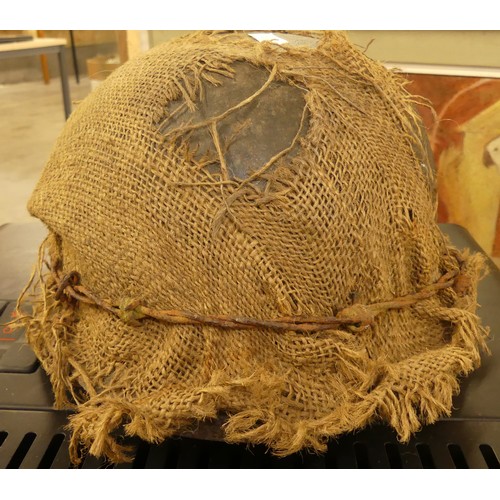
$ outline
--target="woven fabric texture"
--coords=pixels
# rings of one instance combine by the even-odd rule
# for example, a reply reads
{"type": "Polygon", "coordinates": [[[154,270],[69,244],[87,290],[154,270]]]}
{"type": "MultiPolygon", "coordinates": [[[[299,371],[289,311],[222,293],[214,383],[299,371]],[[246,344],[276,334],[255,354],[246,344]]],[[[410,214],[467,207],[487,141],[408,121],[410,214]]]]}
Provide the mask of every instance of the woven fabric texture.
{"type": "MultiPolygon", "coordinates": [[[[29,211],[47,225],[50,235],[41,247],[37,273],[19,302],[28,339],[50,377],[58,407],[75,409],[70,419],[72,459],[77,462],[80,447],[116,462],[128,459],[118,436],[121,432],[155,442],[196,426],[197,422],[226,414],[225,439],[231,442],[262,443],[281,456],[306,448],[322,452],[328,439],[376,422],[387,422],[406,441],[419,427],[450,413],[453,395],[459,388],[458,377],[478,367],[487,334],[476,315],[476,286],[483,266],[479,255],[460,255],[445,239],[436,225],[432,175],[414,102],[400,77],[367,57],[340,32],[320,33],[316,48],[261,43],[240,32],[200,32],[163,44],[122,66],[77,106],[56,143],[29,203],[29,211]],[[240,179],[226,162],[227,138],[220,131],[237,113],[255,106],[273,89],[284,85],[300,91],[304,111],[295,120],[296,133],[286,147],[240,179]],[[456,277],[453,284],[410,304],[405,302],[359,321],[319,330],[226,327],[204,322],[165,321],[138,314],[120,318],[101,305],[103,300],[124,310],[134,301],[154,310],[190,311],[204,317],[261,318],[331,317],[344,310],[366,312],[366,306],[405,297],[438,282],[447,272],[456,277]],[[208,89],[224,91],[223,81],[232,79],[236,63],[247,63],[265,73],[264,84],[219,115],[199,118],[196,112],[208,89]],[[77,271],[82,286],[100,300],[78,300],[77,285],[62,291],[60,276],[77,271]],[[213,145],[208,152],[195,151],[193,136],[204,129],[213,145]],[[180,123],[176,113],[197,118],[180,123]],[[23,305],[28,298],[33,306],[31,313],[23,305]]],[[[233,130],[235,144],[239,133],[252,134],[252,120],[233,130]]]]}

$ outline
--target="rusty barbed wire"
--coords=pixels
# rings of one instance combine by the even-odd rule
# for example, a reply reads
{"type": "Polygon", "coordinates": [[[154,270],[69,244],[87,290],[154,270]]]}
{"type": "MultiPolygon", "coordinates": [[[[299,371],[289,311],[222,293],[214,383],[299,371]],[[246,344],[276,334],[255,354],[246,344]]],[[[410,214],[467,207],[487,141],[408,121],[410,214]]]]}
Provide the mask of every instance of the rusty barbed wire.
{"type": "Polygon", "coordinates": [[[356,303],[342,309],[332,316],[289,316],[270,319],[262,319],[231,315],[209,315],[177,309],[155,309],[147,306],[137,299],[127,298],[115,303],[97,296],[81,284],[81,275],[75,271],[63,275],[56,269],[51,269],[57,288],[54,296],[55,300],[62,300],[65,296],[84,303],[98,306],[115,315],[128,324],[138,325],[142,319],[148,318],[174,324],[195,325],[205,325],[235,329],[268,328],[280,331],[317,332],[345,326],[353,330],[362,330],[368,328],[372,325],[379,314],[392,309],[400,309],[411,306],[422,300],[426,300],[444,289],[454,286],[459,290],[467,284],[467,277],[458,271],[450,271],[440,277],[436,282],[422,288],[416,293],[394,298],[390,300],[366,305],[356,303]]]}

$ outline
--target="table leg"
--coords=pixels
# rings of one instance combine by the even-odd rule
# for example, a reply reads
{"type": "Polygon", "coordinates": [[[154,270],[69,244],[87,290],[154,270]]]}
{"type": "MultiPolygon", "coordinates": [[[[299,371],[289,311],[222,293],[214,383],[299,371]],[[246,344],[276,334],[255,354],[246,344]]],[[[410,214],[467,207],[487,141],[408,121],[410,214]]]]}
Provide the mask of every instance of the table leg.
{"type": "Polygon", "coordinates": [[[70,37],[73,62],[74,69],[76,82],[78,85],[80,81],[79,76],[79,70],[76,51],[76,47],[74,38],[74,34],[72,30],[69,30],[70,37]]]}
{"type": "Polygon", "coordinates": [[[60,47],[60,51],[58,53],[59,64],[61,81],[63,97],[65,117],[67,120],[71,112],[71,106],[70,93],[68,81],[68,77],[65,58],[64,51],[64,47],[60,47]]]}

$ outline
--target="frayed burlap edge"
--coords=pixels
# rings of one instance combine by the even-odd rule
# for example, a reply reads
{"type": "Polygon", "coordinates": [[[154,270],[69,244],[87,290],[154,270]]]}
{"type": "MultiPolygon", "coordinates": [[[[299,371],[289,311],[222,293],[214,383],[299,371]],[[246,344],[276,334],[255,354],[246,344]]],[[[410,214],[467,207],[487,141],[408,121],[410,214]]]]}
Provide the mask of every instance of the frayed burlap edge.
{"type": "MultiPolygon", "coordinates": [[[[84,452],[118,463],[131,460],[130,448],[120,443],[123,436],[136,436],[151,443],[158,443],[189,428],[197,422],[216,418],[232,391],[244,388],[250,392],[279,391],[285,381],[266,371],[265,367],[249,376],[231,381],[221,372],[214,372],[210,381],[193,396],[189,412],[171,412],[162,414],[142,401],[129,401],[120,395],[120,386],[97,390],[67,346],[78,318],[78,301],[55,301],[55,283],[51,274],[42,272],[44,265],[49,265],[45,256],[47,249],[50,261],[57,262],[57,236],[51,233],[41,246],[37,266],[17,305],[18,325],[26,328],[27,339],[48,375],[53,387],[56,408],[75,410],[69,419],[71,461],[78,465],[84,452]],[[32,311],[24,310],[27,303],[32,311]]],[[[453,325],[449,343],[442,348],[453,361],[418,384],[405,382],[405,371],[410,363],[418,363],[418,355],[404,362],[391,365],[380,364],[377,373],[367,374],[367,383],[355,403],[340,407],[328,415],[320,418],[291,422],[281,417],[270,407],[255,407],[229,415],[223,427],[226,442],[264,444],[276,455],[285,456],[306,449],[321,453],[326,450],[328,440],[377,422],[383,422],[392,426],[403,443],[422,427],[452,413],[452,397],[459,392],[459,379],[480,366],[481,352],[489,353],[486,342],[489,332],[488,328],[481,326],[479,317],[475,314],[477,285],[485,271],[484,258],[479,254],[470,255],[466,252],[459,257],[463,260],[462,271],[467,287],[453,307],[430,307],[423,301],[413,306],[419,315],[433,317],[453,325]],[[374,378],[382,379],[382,383],[374,384],[374,378]]]]}

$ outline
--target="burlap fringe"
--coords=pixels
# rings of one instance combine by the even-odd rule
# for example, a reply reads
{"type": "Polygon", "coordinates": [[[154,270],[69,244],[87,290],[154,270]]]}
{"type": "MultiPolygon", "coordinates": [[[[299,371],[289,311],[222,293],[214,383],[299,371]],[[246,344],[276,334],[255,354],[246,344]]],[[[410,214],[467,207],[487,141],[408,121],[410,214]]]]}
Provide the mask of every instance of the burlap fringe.
{"type": "MultiPolygon", "coordinates": [[[[94,388],[89,377],[68,349],[68,340],[78,319],[78,302],[54,300],[56,284],[49,273],[44,274],[43,267],[48,264],[45,255],[48,249],[52,259],[58,259],[56,236],[50,235],[41,246],[37,267],[18,301],[18,324],[25,327],[28,340],[49,376],[54,390],[56,408],[68,408],[76,411],[69,419],[71,461],[77,466],[84,452],[118,463],[131,460],[130,448],[121,442],[124,436],[135,436],[152,443],[158,443],[192,426],[193,422],[216,418],[226,404],[233,390],[248,390],[252,395],[251,401],[272,401],[272,395],[284,389],[287,379],[275,376],[263,369],[240,380],[229,380],[222,372],[215,372],[205,386],[193,391],[192,402],[188,412],[174,411],[161,413],[143,402],[126,401],[117,386],[98,391],[94,388]],[[24,310],[28,302],[32,311],[24,310]]],[[[352,400],[323,418],[289,422],[270,406],[256,407],[231,414],[223,427],[226,441],[237,443],[260,443],[269,447],[277,456],[285,456],[306,449],[322,453],[326,450],[328,440],[376,422],[386,422],[395,429],[401,441],[405,442],[425,424],[431,424],[444,415],[450,416],[453,396],[459,391],[458,377],[467,374],[479,366],[481,351],[488,352],[486,341],[489,332],[474,314],[476,287],[484,268],[483,256],[463,254],[468,287],[460,293],[454,307],[429,307],[424,301],[413,306],[419,315],[434,317],[452,326],[450,341],[446,347],[453,362],[418,385],[405,383],[405,364],[385,365],[375,362],[371,373],[363,372],[360,354],[339,344],[338,371],[361,381],[359,393],[352,400]]]]}

